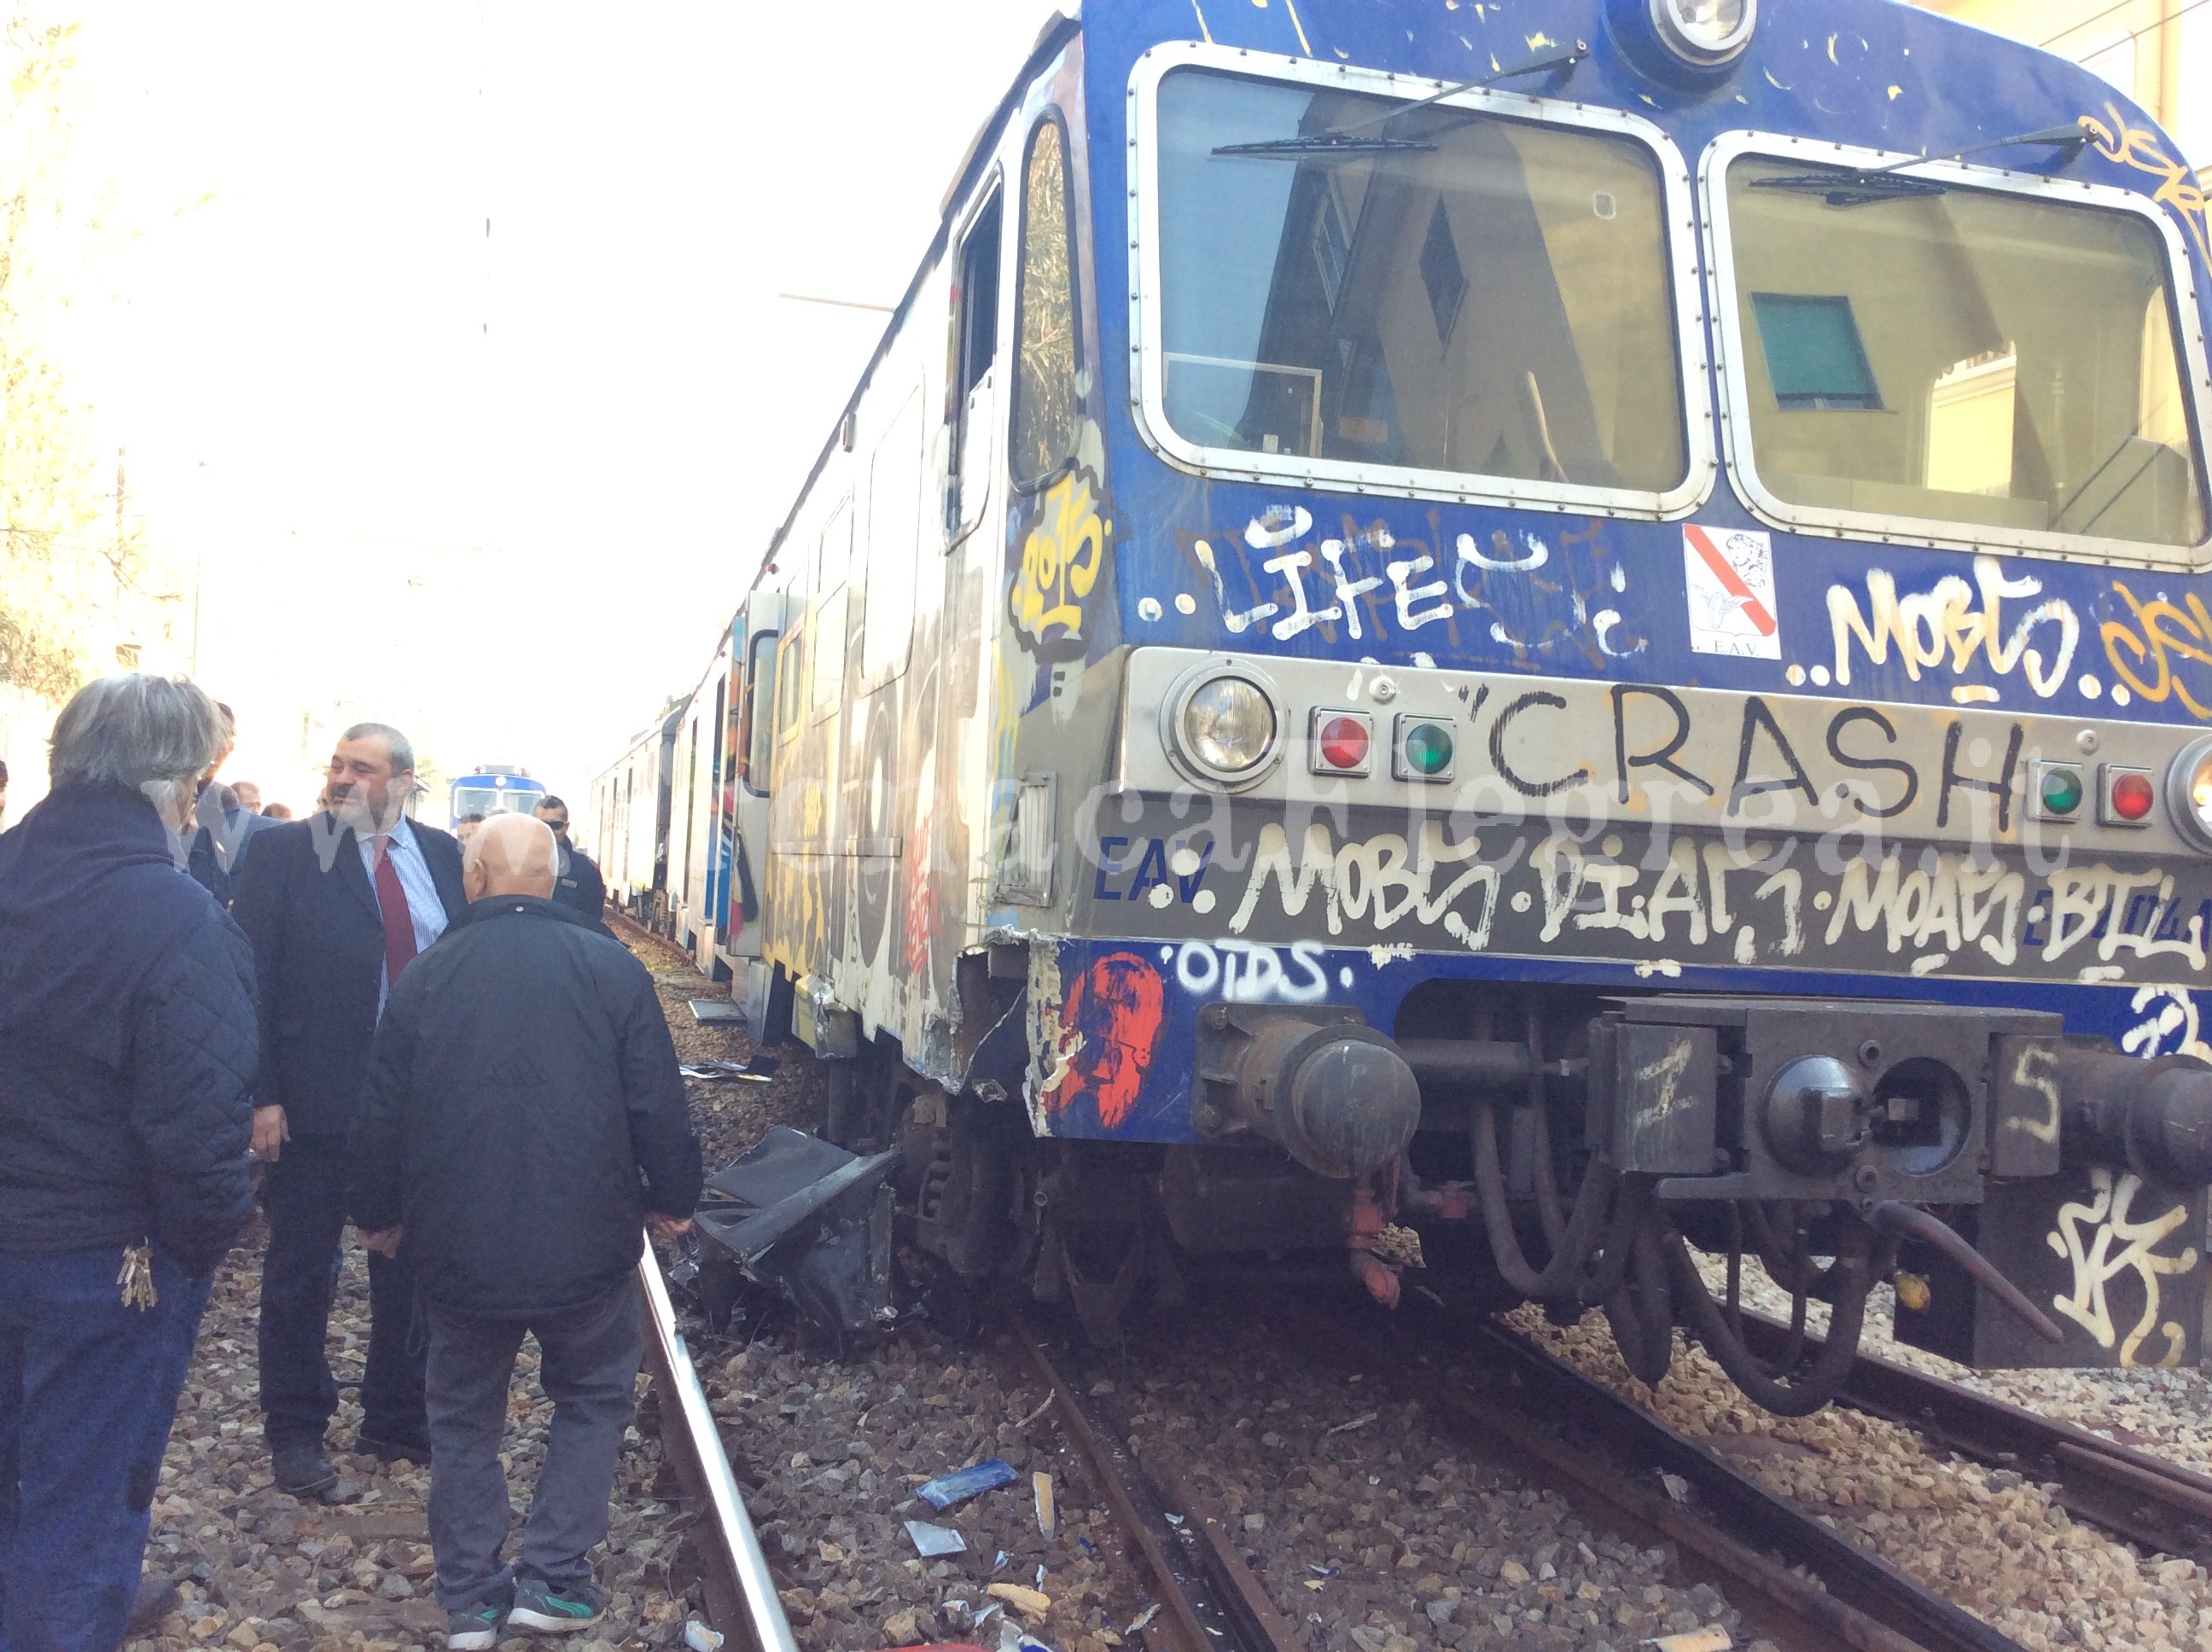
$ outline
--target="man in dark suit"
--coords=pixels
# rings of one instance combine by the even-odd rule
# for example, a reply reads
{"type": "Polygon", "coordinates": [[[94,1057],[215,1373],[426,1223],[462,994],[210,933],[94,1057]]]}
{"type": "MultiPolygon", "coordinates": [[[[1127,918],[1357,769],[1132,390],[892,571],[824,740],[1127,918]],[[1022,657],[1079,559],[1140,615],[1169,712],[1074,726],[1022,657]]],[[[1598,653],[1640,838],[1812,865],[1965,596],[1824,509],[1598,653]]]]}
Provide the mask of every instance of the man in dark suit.
{"type": "MultiPolygon", "coordinates": [[[[252,944],[258,983],[261,1047],[252,1148],[270,1166],[265,1193],[270,1234],[264,1266],[258,1343],[261,1404],[277,1484],[296,1496],[323,1496],[337,1485],[324,1438],[337,1399],[326,1355],[329,1316],[344,1225],[348,1134],[364,1086],[373,1038],[392,981],[466,909],[459,845],[447,834],[406,818],[402,809],[415,784],[413,750],[404,736],[383,724],[361,723],[338,740],[328,774],[324,812],[265,831],[241,863],[233,914],[252,944]]],[[[368,1259],[372,1317],[356,1449],[387,1459],[429,1460],[421,1353],[410,1351],[415,1281],[406,1261],[372,1254],[368,1259]]]]}
{"type": "Polygon", "coordinates": [[[594,862],[569,842],[570,816],[568,805],[560,797],[549,794],[535,806],[536,817],[546,823],[555,835],[557,848],[556,883],[551,900],[577,913],[592,924],[604,927],[605,893],[602,874],[594,862]]]}

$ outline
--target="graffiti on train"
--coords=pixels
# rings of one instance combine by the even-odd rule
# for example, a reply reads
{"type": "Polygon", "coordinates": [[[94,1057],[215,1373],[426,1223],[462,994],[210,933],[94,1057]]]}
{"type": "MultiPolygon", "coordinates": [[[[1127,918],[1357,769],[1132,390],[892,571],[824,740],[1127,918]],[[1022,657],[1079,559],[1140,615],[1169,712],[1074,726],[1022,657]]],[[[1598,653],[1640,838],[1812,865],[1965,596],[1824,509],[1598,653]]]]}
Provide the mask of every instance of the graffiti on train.
{"type": "MultiPolygon", "coordinates": [[[[2082,1327],[2105,1351],[2115,1351],[2121,1367],[2179,1365],[2190,1343],[2187,1332],[2177,1320],[2161,1320],[2161,1278],[2190,1273],[2197,1265],[2199,1252],[2185,1239],[2191,1212],[2186,1200],[2140,1218],[2134,1212],[2136,1198],[2150,1192],[2139,1176],[2097,1165],[2088,1169],[2090,1199],[2061,1205],[2055,1228],[2045,1235],[2048,1245],[2071,1269],[2071,1289],[2051,1298],[2053,1309],[2082,1327]],[[2124,1330],[2117,1322],[2108,1293],[2114,1281],[2131,1273],[2143,1298],[2142,1312],[2124,1330]],[[2151,1358],[2143,1357],[2144,1345],[2155,1330],[2163,1345],[2151,1358]]],[[[2164,1201],[2150,1193],[2152,1209],[2164,1201]]]]}
{"type": "MultiPolygon", "coordinates": [[[[2212,886],[2202,877],[2185,888],[2173,873],[2089,861],[2033,876],[2021,859],[1897,846],[1839,857],[1796,838],[1747,840],[1611,832],[1595,843],[1566,833],[1486,826],[1455,835],[1444,821],[1425,820],[1413,829],[1342,838],[1328,821],[1312,820],[1295,839],[1279,821],[1262,823],[1249,845],[1219,859],[1242,867],[1226,925],[1232,936],[1278,944],[1317,921],[1332,939],[1516,955],[1564,952],[1658,964],[1796,963],[1930,975],[1997,969],[2060,979],[2105,981],[2203,969],[2212,937],[2212,886]]],[[[1154,921],[1174,926],[1179,908],[1171,903],[1154,921]]]]}
{"type": "Polygon", "coordinates": [[[1108,562],[1113,525],[1097,477],[1079,468],[1069,471],[1037,495],[1033,513],[1017,536],[1020,549],[1009,598],[1010,619],[1022,645],[1048,658],[1079,657],[1086,642],[1086,607],[1108,562]]]}
{"type": "MultiPolygon", "coordinates": [[[[2050,699],[2066,684],[2081,636],[2081,619],[2069,601],[2045,594],[2043,580],[2031,574],[2008,575],[1996,557],[1976,557],[1972,584],[1959,575],[1942,576],[1927,591],[1899,594],[1893,574],[1878,568],[1865,574],[1863,592],[1844,583],[1832,585],[1826,594],[1833,652],[1832,671],[1816,668],[1810,678],[1817,686],[1851,684],[1855,657],[1862,653],[1869,666],[1885,666],[1893,654],[1909,680],[1917,683],[1924,671],[1963,677],[1980,667],[1998,678],[2019,676],[2039,698],[2050,699]]],[[[1996,701],[2000,690],[1986,683],[1959,683],[1949,690],[1956,704],[1996,701]]]]}
{"type": "MultiPolygon", "coordinates": [[[[1446,535],[1432,511],[1422,535],[1402,532],[1381,519],[1364,523],[1345,513],[1333,529],[1317,529],[1313,513],[1304,505],[1276,505],[1230,532],[1181,536],[1198,585],[1211,595],[1222,628],[1231,637],[1263,635],[1285,642],[1316,632],[1325,642],[1371,647],[1402,638],[1415,663],[1427,663],[1431,651],[1489,642],[1504,647],[1517,666],[1534,667],[1554,657],[1577,654],[1592,667],[1643,654],[1649,641],[1630,600],[1627,574],[1605,540],[1603,524],[1544,533],[1525,527],[1446,535]]],[[[1196,611],[1190,592],[1174,597],[1182,614],[1196,611]]]]}

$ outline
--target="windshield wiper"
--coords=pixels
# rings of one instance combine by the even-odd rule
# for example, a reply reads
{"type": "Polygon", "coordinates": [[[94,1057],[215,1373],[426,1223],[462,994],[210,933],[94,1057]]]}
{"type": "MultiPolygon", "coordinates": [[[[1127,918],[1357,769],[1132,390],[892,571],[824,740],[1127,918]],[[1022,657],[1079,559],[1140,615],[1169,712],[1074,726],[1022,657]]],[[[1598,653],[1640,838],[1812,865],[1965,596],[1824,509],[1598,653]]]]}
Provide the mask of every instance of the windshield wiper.
{"type": "Polygon", "coordinates": [[[1447,88],[1430,96],[1343,128],[1283,138],[1218,146],[1211,151],[1214,155],[1304,156],[1388,152],[1430,152],[1438,147],[1432,142],[1359,134],[1468,91],[1483,88],[1501,81],[1538,73],[1557,74],[1564,80],[1589,53],[1588,44],[1578,39],[1570,47],[1447,88]]]}
{"type": "Polygon", "coordinates": [[[2064,150],[2057,164],[2062,168],[2073,161],[2087,141],[2087,132],[2077,125],[2049,128],[1976,144],[1942,155],[1905,161],[1881,168],[1842,167],[1753,179],[1751,186],[1821,195],[1831,207],[1850,207],[1891,200],[1944,194],[1950,186],[1937,180],[1903,175],[1901,168],[1937,161],[1954,161],[1995,149],[2021,145],[2039,145],[2064,150]]]}

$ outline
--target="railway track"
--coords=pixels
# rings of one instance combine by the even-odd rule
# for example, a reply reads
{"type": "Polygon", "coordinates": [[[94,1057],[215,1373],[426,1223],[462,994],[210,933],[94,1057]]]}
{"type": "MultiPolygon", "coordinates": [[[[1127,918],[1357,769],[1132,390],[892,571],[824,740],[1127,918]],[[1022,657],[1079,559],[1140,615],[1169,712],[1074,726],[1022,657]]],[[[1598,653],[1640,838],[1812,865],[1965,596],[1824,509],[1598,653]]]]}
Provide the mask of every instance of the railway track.
{"type": "MultiPolygon", "coordinates": [[[[1305,1349],[1420,1401],[1434,1422],[1463,1438],[1472,1451],[1564,1497],[1586,1521],[1641,1545],[1672,1544],[1686,1574],[1723,1588],[1763,1633],[1795,1652],[2016,1652],[2017,1643],[1753,1481],[1711,1451],[1500,1326],[1470,1327],[1459,1350],[1486,1371],[1480,1384],[1446,1376],[1407,1333],[1285,1303],[1277,1310],[1305,1349]]],[[[1227,1525],[1186,1490],[1174,1464],[1134,1448],[1091,1391],[1092,1371],[1081,1350],[1009,1313],[1003,1327],[1030,1377],[1047,1386],[1064,1434],[1101,1485],[1162,1610],[1144,1633],[1154,1652],[1304,1652],[1310,1637],[1273,1601],[1227,1525]]]]}
{"type": "MultiPolygon", "coordinates": [[[[1981,1463],[2019,1471],[2058,1486],[2057,1500],[2069,1515],[2151,1550],[2212,1564],[2212,1478],[2084,1430],[1862,1351],[1854,1363],[1838,1402],[1914,1430],[1936,1445],[1981,1463]]],[[[1759,1352],[1780,1352],[1788,1340],[1788,1328],[1761,1315],[1744,1315],[1746,1338],[1759,1352]]],[[[1808,1336],[1808,1349],[1818,1349],[1820,1339],[1808,1336]]]]}
{"type": "Polygon", "coordinates": [[[700,1558],[708,1625],[730,1639],[739,1652],[797,1652],[795,1642],[684,1339],[679,1331],[659,1261],[648,1239],[637,1268],[647,1313],[647,1360],[659,1409],[660,1436],[665,1459],[674,1467],[686,1497],[699,1516],[692,1534],[700,1558]]]}

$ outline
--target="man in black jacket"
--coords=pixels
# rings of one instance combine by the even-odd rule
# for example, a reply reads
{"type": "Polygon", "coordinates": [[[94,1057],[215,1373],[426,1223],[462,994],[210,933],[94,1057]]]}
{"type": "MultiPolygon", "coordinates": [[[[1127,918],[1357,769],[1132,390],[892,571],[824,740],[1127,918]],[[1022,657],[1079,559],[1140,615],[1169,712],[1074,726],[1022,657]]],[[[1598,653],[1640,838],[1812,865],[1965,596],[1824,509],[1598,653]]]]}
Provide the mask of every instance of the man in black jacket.
{"type": "Polygon", "coordinates": [[[684,1230],[702,1189],[701,1158],[671,1037],[649,974],[623,946],[553,902],[556,842],[541,822],[510,814],[488,820],[467,846],[468,920],[400,981],[377,1035],[369,1084],[354,1132],[351,1211],[368,1244],[411,1259],[429,1320],[428,1417],[434,1448],[428,1521],[453,1649],[490,1648],[503,1625],[562,1631],[599,1622],[605,1598],[593,1581],[588,1553],[605,1535],[616,1460],[631,1412],[643,1338],[634,1276],[644,1223],[666,1236],[684,1230]],[[514,1361],[526,1332],[542,1349],[541,1382],[556,1409],[517,1567],[501,1564],[512,1517],[500,1453],[514,1361]]]}
{"type": "Polygon", "coordinates": [[[119,1643],[138,1584],[150,1503],[214,1268],[252,1212],[246,1151],[256,1048],[251,956],[244,938],[207,892],[179,870],[197,777],[212,760],[221,736],[215,702],[189,683],[131,674],[95,681],[64,709],[51,739],[51,793],[0,840],[0,1646],[108,1649],[119,1643]]]}
{"type": "MultiPolygon", "coordinates": [[[[459,847],[447,833],[405,818],[402,807],[414,786],[414,755],[404,735],[383,724],[358,724],[338,740],[327,777],[325,812],[261,833],[250,856],[241,857],[233,914],[252,943],[260,987],[261,1059],[252,1149],[270,1167],[265,1189],[270,1235],[262,1280],[258,1345],[261,1404],[277,1484],[301,1497],[331,1495],[337,1479],[325,1456],[325,1434],[337,1402],[325,1350],[336,1268],[343,1235],[347,1137],[365,1081],[371,1043],[390,987],[465,909],[459,847]]],[[[373,1254],[368,1259],[371,1315],[356,1448],[386,1458],[428,1459],[421,1355],[409,1351],[415,1285],[405,1262],[373,1254]]]]}
{"type": "Polygon", "coordinates": [[[556,880],[552,900],[577,912],[594,925],[604,925],[605,893],[602,874],[594,861],[570,844],[570,812],[563,799],[550,794],[536,805],[534,814],[553,831],[557,843],[556,880]]]}

